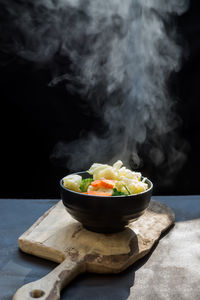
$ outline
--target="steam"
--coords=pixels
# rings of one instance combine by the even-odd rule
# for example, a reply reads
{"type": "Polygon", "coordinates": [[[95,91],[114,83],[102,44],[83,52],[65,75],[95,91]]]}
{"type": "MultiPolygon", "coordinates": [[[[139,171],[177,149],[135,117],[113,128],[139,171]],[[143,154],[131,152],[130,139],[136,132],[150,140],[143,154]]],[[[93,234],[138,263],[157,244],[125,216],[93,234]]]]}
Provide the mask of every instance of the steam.
{"type": "Polygon", "coordinates": [[[168,82],[171,73],[179,71],[182,51],[176,42],[176,31],[173,25],[173,16],[182,14],[187,8],[188,0],[170,0],[166,1],[154,0],[106,0],[51,0],[21,1],[10,6],[3,0],[1,5],[9,16],[15,29],[15,49],[20,56],[40,64],[51,65],[53,76],[50,85],[53,86],[61,82],[65,83],[67,89],[72,93],[78,93],[89,108],[91,112],[101,118],[104,125],[104,133],[99,134],[92,131],[80,139],[67,144],[60,143],[55,147],[54,158],[65,157],[68,169],[77,170],[88,168],[92,162],[112,162],[120,158],[127,165],[131,164],[135,167],[142,166],[142,159],[151,160],[155,166],[167,167],[170,175],[174,170],[173,166],[179,167],[185,159],[184,143],[177,138],[176,130],[181,123],[175,113],[174,101],[168,93],[168,82]]]}

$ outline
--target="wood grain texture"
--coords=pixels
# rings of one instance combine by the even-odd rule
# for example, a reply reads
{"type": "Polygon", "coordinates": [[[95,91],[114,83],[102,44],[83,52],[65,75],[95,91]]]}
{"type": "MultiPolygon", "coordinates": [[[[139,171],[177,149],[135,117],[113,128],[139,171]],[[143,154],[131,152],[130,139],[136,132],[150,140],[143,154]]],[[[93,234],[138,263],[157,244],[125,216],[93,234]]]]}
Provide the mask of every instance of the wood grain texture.
{"type": "Polygon", "coordinates": [[[26,285],[17,291],[13,300],[32,299],[39,295],[39,299],[60,299],[60,290],[78,274],[86,271],[100,273],[118,273],[122,271],[149,252],[162,233],[174,223],[174,212],[164,204],[151,200],[148,210],[136,221],[132,223],[123,231],[112,234],[102,234],[89,231],[84,228],[67,213],[61,201],[49,210],[30,227],[18,240],[20,249],[25,252],[31,254],[60,263],[60,265],[42,279],[26,285]]]}

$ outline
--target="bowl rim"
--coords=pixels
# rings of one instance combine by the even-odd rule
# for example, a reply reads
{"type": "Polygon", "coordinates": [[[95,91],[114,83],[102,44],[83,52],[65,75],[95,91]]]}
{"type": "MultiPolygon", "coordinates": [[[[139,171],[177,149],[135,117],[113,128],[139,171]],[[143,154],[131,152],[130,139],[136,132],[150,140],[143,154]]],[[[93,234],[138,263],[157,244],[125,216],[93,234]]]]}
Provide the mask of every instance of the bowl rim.
{"type": "Polygon", "coordinates": [[[149,178],[142,176],[142,178],[144,178],[148,180],[148,184],[150,184],[150,187],[146,190],[142,192],[136,194],[126,195],[110,196],[103,196],[95,195],[85,194],[68,189],[63,185],[63,180],[66,176],[73,175],[80,175],[82,173],[88,173],[90,175],[87,171],[79,171],[81,172],[77,172],[69,174],[65,176],[59,181],[61,188],[67,191],[75,194],[84,196],[88,197],[96,197],[100,198],[111,197],[115,198],[120,197],[120,198],[135,197],[139,195],[142,195],[153,190],[153,184],[151,180],[149,178]]]}

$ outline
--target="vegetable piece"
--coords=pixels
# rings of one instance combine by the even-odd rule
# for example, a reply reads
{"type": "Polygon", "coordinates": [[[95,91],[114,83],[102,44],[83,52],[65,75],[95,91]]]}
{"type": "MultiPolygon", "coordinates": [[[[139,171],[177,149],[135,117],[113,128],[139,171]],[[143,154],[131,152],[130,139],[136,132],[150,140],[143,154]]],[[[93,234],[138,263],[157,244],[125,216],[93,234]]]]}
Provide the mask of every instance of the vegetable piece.
{"type": "Polygon", "coordinates": [[[113,164],[113,168],[117,170],[118,170],[122,167],[123,163],[121,160],[119,160],[113,164]]]}
{"type": "Polygon", "coordinates": [[[110,180],[104,179],[102,180],[96,180],[92,182],[91,183],[92,186],[98,188],[104,188],[113,189],[115,184],[115,180],[110,180]]]}
{"type": "Polygon", "coordinates": [[[125,184],[124,187],[128,193],[128,195],[132,195],[131,194],[129,190],[125,184]]]}
{"type": "Polygon", "coordinates": [[[83,192],[87,192],[87,190],[89,186],[93,180],[93,178],[85,178],[87,179],[82,179],[80,186],[80,190],[83,192]]]}
{"type": "Polygon", "coordinates": [[[140,181],[141,179],[141,173],[139,172],[135,172],[130,170],[125,167],[121,167],[123,168],[120,168],[118,172],[119,180],[123,179],[123,177],[131,179],[136,179],[134,180],[140,181]]]}
{"type": "Polygon", "coordinates": [[[91,175],[93,175],[94,180],[100,180],[101,178],[110,179],[117,179],[117,174],[116,169],[113,168],[113,167],[106,164],[104,164],[94,163],[87,172],[91,175]]]}
{"type": "Polygon", "coordinates": [[[119,191],[115,188],[113,190],[112,196],[116,196],[125,195],[127,196],[127,194],[123,192],[119,191]]]}
{"type": "Polygon", "coordinates": [[[85,194],[97,196],[112,196],[112,193],[103,192],[93,191],[89,191],[85,193],[83,194],[85,194]]]}
{"type": "Polygon", "coordinates": [[[63,183],[64,187],[65,187],[71,190],[78,192],[80,192],[80,187],[79,189],[82,179],[82,177],[80,175],[72,174],[70,175],[69,175],[63,178],[63,183]]]}

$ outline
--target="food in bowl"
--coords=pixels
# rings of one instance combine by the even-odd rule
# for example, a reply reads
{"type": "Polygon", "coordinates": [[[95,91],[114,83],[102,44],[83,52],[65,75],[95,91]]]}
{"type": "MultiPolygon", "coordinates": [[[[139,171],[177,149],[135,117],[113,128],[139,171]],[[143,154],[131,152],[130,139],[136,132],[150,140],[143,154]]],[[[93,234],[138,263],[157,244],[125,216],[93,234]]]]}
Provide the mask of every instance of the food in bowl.
{"type": "MultiPolygon", "coordinates": [[[[149,205],[153,189],[153,184],[147,177],[145,182],[149,187],[143,192],[139,192],[135,194],[128,195],[130,194],[123,195],[119,194],[115,196],[106,196],[105,193],[99,195],[97,191],[93,191],[93,194],[89,194],[81,191],[88,183],[90,177],[93,181],[97,180],[94,174],[90,175],[88,172],[84,171],[69,175],[78,175],[77,179],[74,183],[74,176],[68,178],[71,183],[69,184],[70,188],[64,186],[65,177],[60,180],[60,192],[62,201],[67,211],[72,217],[78,221],[87,229],[95,232],[104,233],[112,233],[120,231],[131,222],[135,221],[145,212],[149,205]],[[87,179],[87,181],[83,181],[83,185],[81,188],[82,179],[87,179]],[[72,185],[76,190],[71,189],[72,185]]],[[[115,179],[106,179],[108,184],[110,184],[109,180],[117,180],[115,179]]],[[[87,189],[88,189],[91,184],[90,183],[87,189]]]]}
{"type": "Polygon", "coordinates": [[[87,172],[88,174],[88,178],[82,178],[82,176],[77,174],[72,174],[67,176],[63,178],[63,186],[68,189],[77,192],[84,194],[96,196],[125,196],[137,194],[144,192],[149,188],[148,184],[146,182],[146,178],[143,178],[141,173],[139,172],[132,171],[123,166],[122,160],[119,160],[113,164],[113,166],[106,164],[95,163],[91,166],[87,172]]]}

